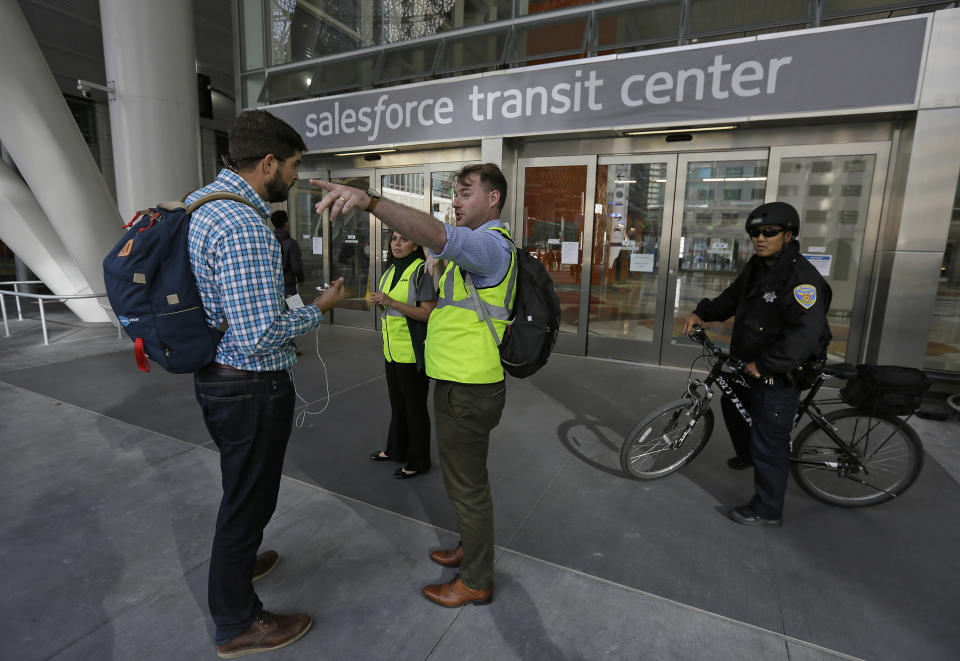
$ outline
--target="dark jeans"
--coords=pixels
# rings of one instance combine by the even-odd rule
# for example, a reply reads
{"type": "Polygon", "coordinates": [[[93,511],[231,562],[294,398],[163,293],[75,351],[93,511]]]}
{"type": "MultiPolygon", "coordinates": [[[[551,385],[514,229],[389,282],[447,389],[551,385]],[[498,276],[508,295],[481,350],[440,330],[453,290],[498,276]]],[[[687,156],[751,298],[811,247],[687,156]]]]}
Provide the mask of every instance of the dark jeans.
{"type": "Polygon", "coordinates": [[[264,529],[275,510],[285,452],[292,425],[295,395],[286,371],[256,372],[229,369],[210,365],[194,373],[195,391],[208,430],[220,453],[223,494],[216,523],[208,581],[208,602],[216,627],[216,644],[223,644],[245,631],[263,608],[251,584],[256,555],[262,540],[264,529]]]}
{"type": "MultiPolygon", "coordinates": [[[[782,519],[784,500],[790,469],[790,441],[794,419],[799,402],[800,393],[795,387],[774,385],[770,386],[755,382],[751,386],[745,402],[752,419],[752,425],[747,426],[734,408],[725,402],[723,408],[724,417],[738,456],[749,456],[754,462],[754,479],[755,493],[749,505],[761,518],[782,519]],[[740,450],[748,447],[748,454],[742,455],[740,450]]],[[[736,393],[741,396],[739,389],[735,388],[736,393]]]]}
{"type": "Polygon", "coordinates": [[[471,589],[482,590],[490,588],[493,582],[494,538],[493,504],[486,465],[491,431],[499,423],[505,402],[505,385],[503,381],[491,384],[464,384],[438,380],[434,387],[434,410],[436,418],[438,452],[447,494],[455,508],[464,552],[463,560],[460,566],[460,580],[471,589]]]}
{"type": "Polygon", "coordinates": [[[389,457],[397,461],[405,461],[407,469],[413,471],[427,471],[431,464],[429,447],[431,430],[427,401],[429,386],[429,380],[424,371],[418,371],[416,364],[385,361],[385,373],[391,407],[391,420],[388,433],[386,452],[389,457]]]}
{"type": "Polygon", "coordinates": [[[289,284],[284,284],[284,296],[287,297],[297,294],[298,290],[297,283],[291,283],[289,284]]]}

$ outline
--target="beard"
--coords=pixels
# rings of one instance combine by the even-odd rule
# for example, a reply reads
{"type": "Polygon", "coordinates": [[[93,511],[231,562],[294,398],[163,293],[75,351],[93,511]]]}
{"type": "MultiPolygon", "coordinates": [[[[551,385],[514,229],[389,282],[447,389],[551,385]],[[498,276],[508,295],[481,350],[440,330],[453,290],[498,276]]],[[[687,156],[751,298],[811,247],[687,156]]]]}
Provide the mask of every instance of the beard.
{"type": "Polygon", "coordinates": [[[266,193],[266,201],[270,203],[277,203],[287,201],[288,193],[293,184],[285,185],[280,176],[279,168],[273,178],[267,181],[265,185],[266,193]]]}

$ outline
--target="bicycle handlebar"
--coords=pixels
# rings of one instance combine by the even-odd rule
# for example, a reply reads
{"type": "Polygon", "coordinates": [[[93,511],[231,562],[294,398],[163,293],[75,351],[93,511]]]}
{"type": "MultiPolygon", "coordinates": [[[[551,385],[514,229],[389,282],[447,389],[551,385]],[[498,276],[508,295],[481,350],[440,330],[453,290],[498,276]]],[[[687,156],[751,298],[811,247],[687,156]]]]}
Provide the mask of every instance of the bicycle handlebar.
{"type": "Polygon", "coordinates": [[[742,373],[747,364],[716,347],[710,340],[706,334],[705,330],[702,326],[696,325],[688,335],[690,339],[707,349],[713,356],[726,361],[737,372],[742,373]]]}

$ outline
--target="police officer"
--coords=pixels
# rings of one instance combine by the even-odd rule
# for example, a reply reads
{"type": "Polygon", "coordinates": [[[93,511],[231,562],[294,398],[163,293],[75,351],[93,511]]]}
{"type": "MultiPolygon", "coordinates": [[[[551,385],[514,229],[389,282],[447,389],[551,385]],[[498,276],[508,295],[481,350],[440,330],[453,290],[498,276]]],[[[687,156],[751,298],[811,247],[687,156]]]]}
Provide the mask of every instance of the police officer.
{"type": "Polygon", "coordinates": [[[753,423],[748,426],[736,410],[723,398],[724,418],[737,453],[727,464],[734,470],[754,466],[755,495],[747,504],[730,510],[728,516],[740,524],[781,526],[784,498],[790,465],[789,442],[800,393],[798,380],[805,362],[824,356],[831,337],[826,317],[832,294],[829,286],[807,259],[800,254],[797,238],[800,223],[797,211],[787,203],[773,202],[756,207],[747,218],[746,229],[752,240],[755,252],[735,281],[714,300],[702,299],[693,312],[683,319],[683,333],[687,334],[696,325],[735,317],[730,349],[733,356],[747,363],[744,372],[750,379],[750,391],[737,394],[747,405],[753,423]]]}

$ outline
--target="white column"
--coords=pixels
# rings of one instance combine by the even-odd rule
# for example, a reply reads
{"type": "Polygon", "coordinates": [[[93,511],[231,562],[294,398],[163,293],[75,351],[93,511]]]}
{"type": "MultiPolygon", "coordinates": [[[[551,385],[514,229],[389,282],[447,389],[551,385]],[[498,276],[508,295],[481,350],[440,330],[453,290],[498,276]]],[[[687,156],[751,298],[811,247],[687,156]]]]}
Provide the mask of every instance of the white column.
{"type": "MultiPolygon", "coordinates": [[[[22,180],[4,163],[0,163],[0,217],[3,221],[0,225],[0,238],[55,295],[90,294],[90,288],[77,265],[58,236],[56,231],[43,212],[33,194],[22,180]]],[[[106,299],[80,299],[66,302],[67,306],[84,321],[102,321],[110,319],[100,304],[107,305],[106,299]]]]}
{"type": "Polygon", "coordinates": [[[115,83],[116,95],[110,102],[111,123],[118,206],[123,217],[128,219],[137,210],[179,197],[201,186],[199,163],[200,143],[193,9],[192,0],[99,0],[107,80],[115,83]]]}
{"type": "MultiPolygon", "coordinates": [[[[0,41],[5,49],[0,65],[0,141],[9,152],[43,212],[59,236],[62,244],[86,281],[72,283],[76,293],[103,293],[102,260],[107,251],[119,238],[121,221],[108,189],[86,145],[32,33],[15,0],[0,0],[0,41]]],[[[99,309],[94,313],[81,316],[84,321],[109,321],[106,311],[99,309]]],[[[40,275],[42,268],[37,264],[30,265],[40,275]]]]}

